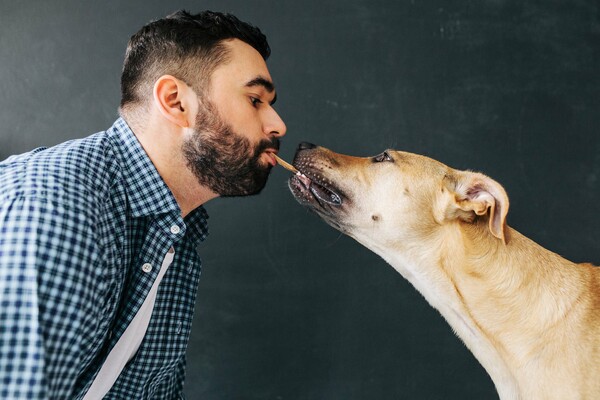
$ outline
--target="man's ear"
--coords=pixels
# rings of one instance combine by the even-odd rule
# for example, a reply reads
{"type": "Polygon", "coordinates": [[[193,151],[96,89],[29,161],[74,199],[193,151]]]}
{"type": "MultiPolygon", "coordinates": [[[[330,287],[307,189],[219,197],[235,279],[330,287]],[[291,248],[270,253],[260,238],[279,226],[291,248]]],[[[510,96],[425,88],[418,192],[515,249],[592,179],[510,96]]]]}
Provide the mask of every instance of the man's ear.
{"type": "Polygon", "coordinates": [[[509,205],[508,197],[504,189],[499,183],[488,177],[480,173],[465,171],[459,171],[451,176],[448,174],[444,180],[444,188],[447,190],[450,197],[444,210],[444,217],[447,219],[454,219],[458,218],[467,222],[472,222],[476,215],[481,216],[488,214],[489,218],[488,226],[491,233],[496,237],[500,239],[506,244],[506,237],[505,233],[506,221],[509,205]]]}
{"type": "Polygon", "coordinates": [[[162,75],[154,84],[153,92],[154,104],[165,118],[174,124],[184,128],[192,127],[194,124],[195,113],[197,108],[197,97],[192,88],[182,81],[170,75],[162,75]]]}

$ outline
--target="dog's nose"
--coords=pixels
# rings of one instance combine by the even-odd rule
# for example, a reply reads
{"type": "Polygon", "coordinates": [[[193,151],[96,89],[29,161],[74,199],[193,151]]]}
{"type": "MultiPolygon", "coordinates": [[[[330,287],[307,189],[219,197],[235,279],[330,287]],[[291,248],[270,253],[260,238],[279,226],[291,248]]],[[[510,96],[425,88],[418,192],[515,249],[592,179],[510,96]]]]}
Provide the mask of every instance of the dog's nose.
{"type": "Polygon", "coordinates": [[[311,143],[307,142],[301,142],[298,146],[298,150],[307,150],[316,148],[317,146],[311,143]]]}

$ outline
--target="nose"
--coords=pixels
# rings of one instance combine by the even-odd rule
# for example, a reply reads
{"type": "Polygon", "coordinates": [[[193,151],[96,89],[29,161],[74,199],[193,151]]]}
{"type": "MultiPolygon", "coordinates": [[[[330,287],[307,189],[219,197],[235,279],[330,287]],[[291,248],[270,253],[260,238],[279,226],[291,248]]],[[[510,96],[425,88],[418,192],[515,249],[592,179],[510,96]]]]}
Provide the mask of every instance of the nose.
{"type": "Polygon", "coordinates": [[[298,151],[302,150],[306,150],[313,149],[317,147],[316,145],[308,142],[301,142],[298,146],[298,151]]]}
{"type": "Polygon", "coordinates": [[[285,135],[287,129],[285,124],[277,112],[272,108],[271,111],[268,115],[266,119],[264,127],[267,135],[277,137],[281,137],[285,135]]]}

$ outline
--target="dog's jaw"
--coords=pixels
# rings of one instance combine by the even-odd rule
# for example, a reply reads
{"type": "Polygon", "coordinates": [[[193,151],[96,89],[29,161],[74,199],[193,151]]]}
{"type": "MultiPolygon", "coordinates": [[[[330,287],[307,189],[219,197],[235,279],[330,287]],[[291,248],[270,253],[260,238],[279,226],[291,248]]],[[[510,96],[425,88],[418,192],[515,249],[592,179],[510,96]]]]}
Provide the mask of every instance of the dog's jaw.
{"type": "Polygon", "coordinates": [[[301,204],[315,206],[317,205],[322,206],[326,204],[330,206],[342,206],[342,198],[334,188],[329,184],[320,183],[318,178],[311,178],[304,173],[300,171],[290,178],[288,184],[292,192],[301,204]]]}

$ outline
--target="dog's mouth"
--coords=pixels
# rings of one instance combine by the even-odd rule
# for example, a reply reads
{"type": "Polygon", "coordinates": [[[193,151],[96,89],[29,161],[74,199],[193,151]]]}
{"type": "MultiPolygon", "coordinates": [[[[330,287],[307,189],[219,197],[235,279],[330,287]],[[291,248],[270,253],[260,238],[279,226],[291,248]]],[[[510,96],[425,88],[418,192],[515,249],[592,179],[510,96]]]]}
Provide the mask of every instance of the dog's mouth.
{"type": "Polygon", "coordinates": [[[323,208],[327,206],[332,207],[338,207],[342,205],[342,195],[334,188],[329,184],[324,182],[323,178],[308,172],[305,173],[300,171],[289,179],[289,187],[296,198],[301,204],[308,205],[318,205],[323,208]]]}

